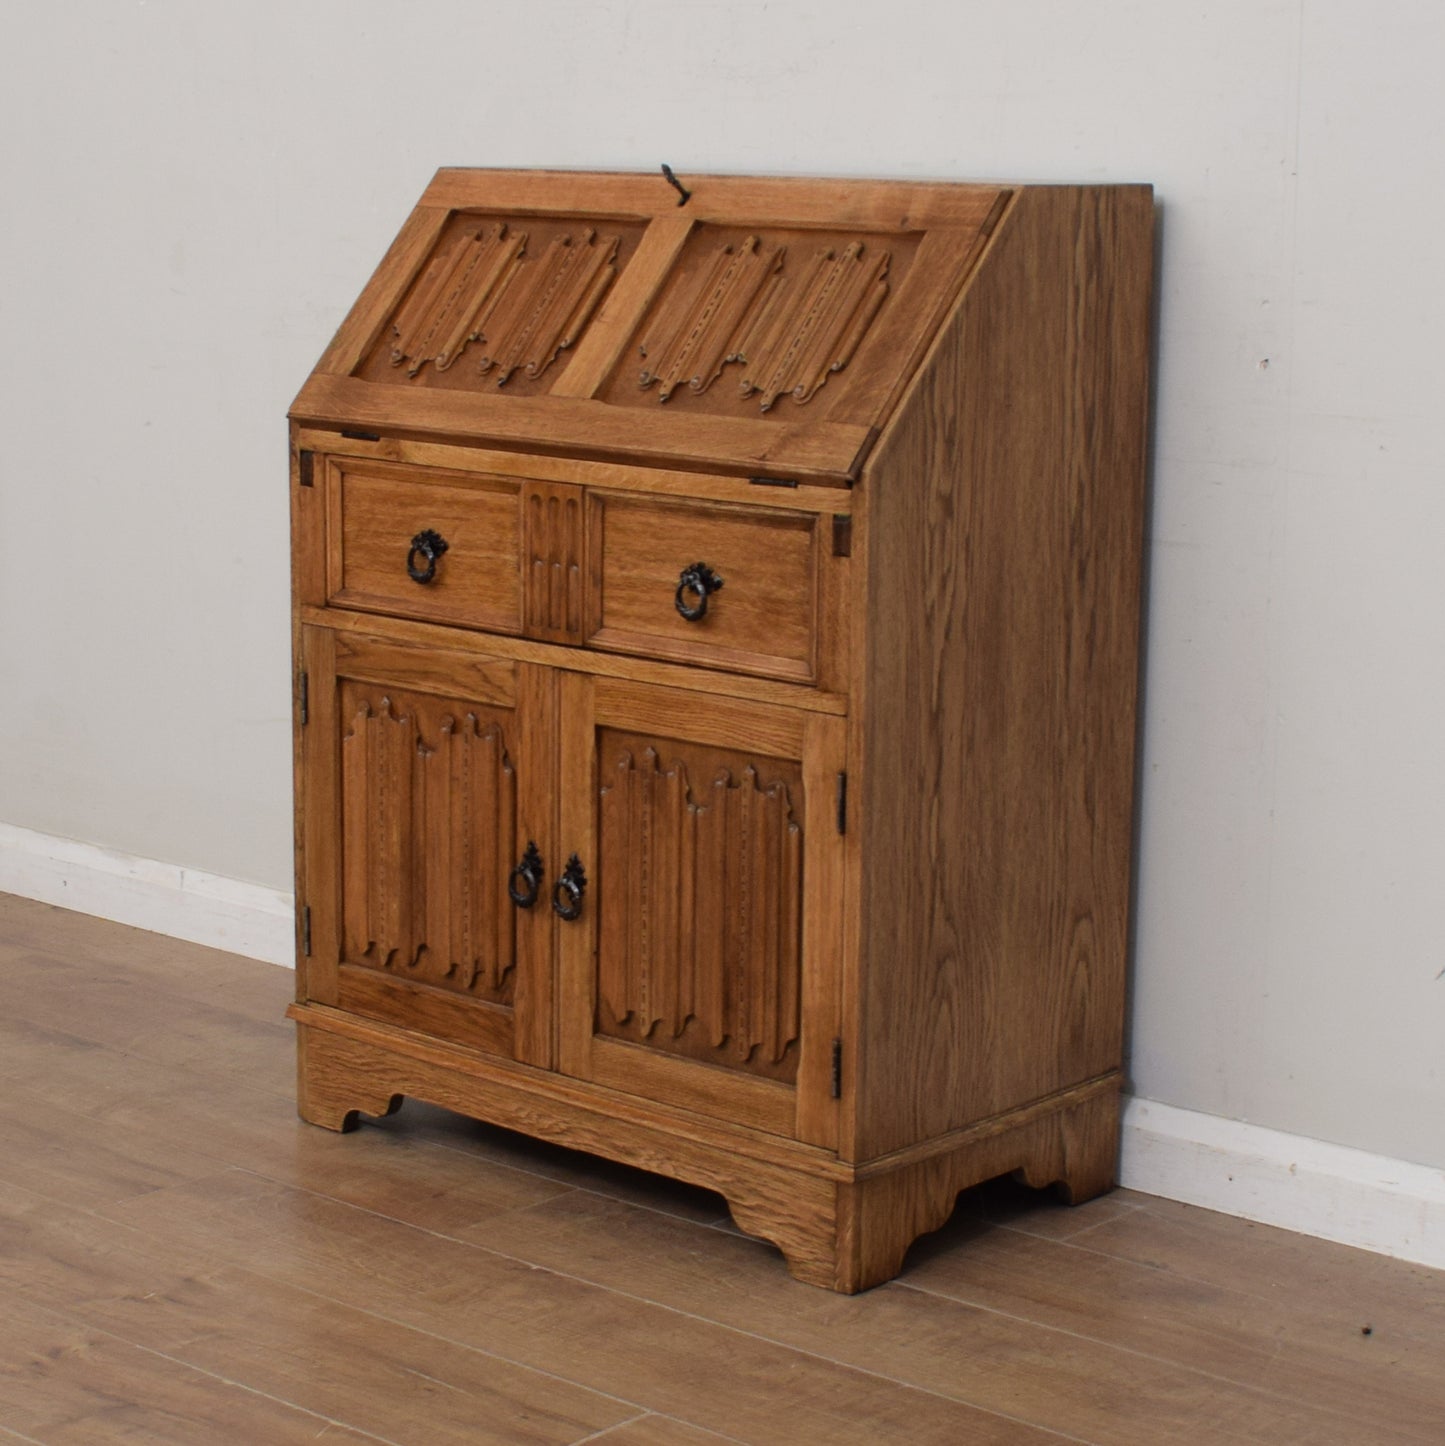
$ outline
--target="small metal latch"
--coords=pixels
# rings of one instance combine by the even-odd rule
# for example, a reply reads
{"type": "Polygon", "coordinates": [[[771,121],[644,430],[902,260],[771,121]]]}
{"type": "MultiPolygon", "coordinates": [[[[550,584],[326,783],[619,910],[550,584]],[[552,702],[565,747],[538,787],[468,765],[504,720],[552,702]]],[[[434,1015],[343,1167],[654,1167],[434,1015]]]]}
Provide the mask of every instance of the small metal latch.
{"type": "Polygon", "coordinates": [[[680,194],[679,206],[685,205],[692,193],[683,186],[667,163],[662,163],[661,170],[665,179],[680,194]]]}

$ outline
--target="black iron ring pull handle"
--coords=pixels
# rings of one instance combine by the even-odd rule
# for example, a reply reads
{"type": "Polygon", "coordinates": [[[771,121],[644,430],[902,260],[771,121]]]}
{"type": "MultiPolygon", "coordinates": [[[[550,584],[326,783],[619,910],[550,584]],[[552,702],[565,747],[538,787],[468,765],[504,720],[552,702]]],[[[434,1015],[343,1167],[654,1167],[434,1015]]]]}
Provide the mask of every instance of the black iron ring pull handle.
{"type": "Polygon", "coordinates": [[[511,871],[508,881],[508,895],[518,908],[529,909],[536,904],[544,871],[542,859],[534,841],[529,841],[521,860],[511,871]]]}
{"type": "Polygon", "coordinates": [[[583,897],[587,883],[584,870],[578,855],[574,853],[569,859],[562,875],[553,888],[552,906],[557,915],[568,921],[576,920],[581,914],[583,897]]]}
{"type": "Polygon", "coordinates": [[[707,615],[709,595],[722,589],[725,580],[715,574],[709,566],[701,561],[682,569],[675,597],[675,606],[680,615],[689,622],[701,621],[707,615]]]}
{"type": "Polygon", "coordinates": [[[435,579],[438,559],[448,550],[448,542],[431,528],[417,533],[412,539],[407,559],[407,571],[412,580],[420,584],[428,584],[435,579]],[[418,555],[425,559],[425,566],[418,566],[418,555]]]}

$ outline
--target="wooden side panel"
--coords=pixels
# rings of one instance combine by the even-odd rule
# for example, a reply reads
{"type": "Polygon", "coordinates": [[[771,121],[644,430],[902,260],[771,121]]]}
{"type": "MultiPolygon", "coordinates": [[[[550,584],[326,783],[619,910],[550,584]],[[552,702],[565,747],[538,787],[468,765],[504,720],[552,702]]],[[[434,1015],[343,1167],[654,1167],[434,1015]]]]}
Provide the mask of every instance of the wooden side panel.
{"type": "Polygon", "coordinates": [[[873,610],[866,648],[863,779],[855,817],[862,834],[862,1002],[857,1159],[914,1144],[1115,1069],[1120,1064],[1130,863],[1152,218],[1148,187],[1021,191],[865,474],[868,597],[873,610]]]}

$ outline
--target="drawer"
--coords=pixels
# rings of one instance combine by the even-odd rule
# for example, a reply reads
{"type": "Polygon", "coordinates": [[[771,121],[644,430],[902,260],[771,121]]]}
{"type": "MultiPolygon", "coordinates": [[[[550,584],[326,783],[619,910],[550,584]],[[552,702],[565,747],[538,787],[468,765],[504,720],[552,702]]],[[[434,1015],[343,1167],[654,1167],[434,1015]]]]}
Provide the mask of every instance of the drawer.
{"type": "Polygon", "coordinates": [[[423,619],[451,622],[502,633],[521,631],[520,522],[520,482],[515,479],[334,457],[329,463],[328,600],[331,604],[423,619]]]}
{"type": "Polygon", "coordinates": [[[820,541],[823,521],[818,515],[781,509],[681,500],[648,495],[590,490],[588,496],[590,603],[587,640],[590,646],[800,681],[816,682],[818,670],[820,541]]]}

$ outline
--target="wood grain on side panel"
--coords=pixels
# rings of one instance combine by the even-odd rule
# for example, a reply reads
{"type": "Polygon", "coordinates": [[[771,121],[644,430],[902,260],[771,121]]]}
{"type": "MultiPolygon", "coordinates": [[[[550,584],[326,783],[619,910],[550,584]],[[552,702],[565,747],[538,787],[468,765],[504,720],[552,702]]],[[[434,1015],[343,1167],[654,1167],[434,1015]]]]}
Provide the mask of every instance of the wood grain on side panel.
{"type": "Polygon", "coordinates": [[[867,640],[864,717],[862,944],[865,969],[858,1158],[894,1151],[1117,1068],[1120,1058],[1130,859],[1152,213],[1148,187],[1022,190],[864,474],[869,534],[867,591],[874,625],[867,640]]]}

